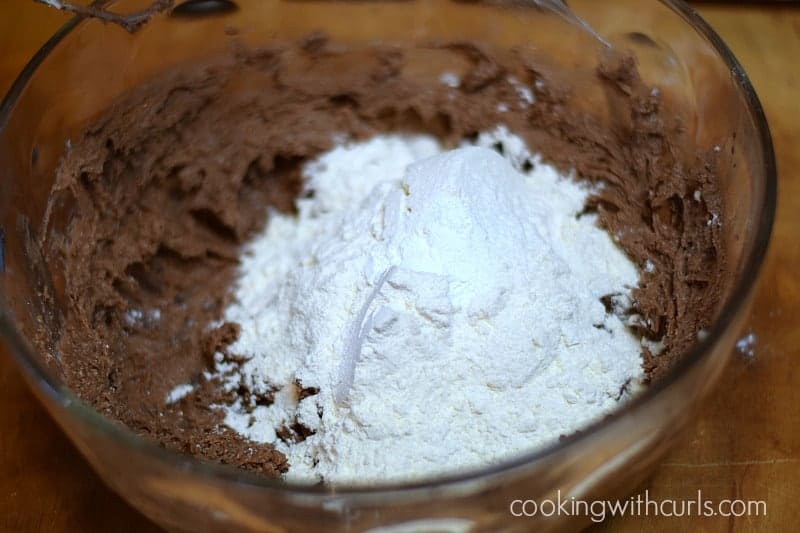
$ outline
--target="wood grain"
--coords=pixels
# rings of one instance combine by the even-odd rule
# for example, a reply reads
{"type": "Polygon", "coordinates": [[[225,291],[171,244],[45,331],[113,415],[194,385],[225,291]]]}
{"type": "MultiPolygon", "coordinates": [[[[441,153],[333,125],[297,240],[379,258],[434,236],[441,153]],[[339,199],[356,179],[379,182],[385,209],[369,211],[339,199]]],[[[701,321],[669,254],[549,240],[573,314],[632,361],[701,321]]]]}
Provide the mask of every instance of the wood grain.
{"type": "MultiPolygon", "coordinates": [[[[796,366],[800,343],[800,279],[795,273],[800,260],[800,136],[800,7],[726,6],[703,4],[697,8],[727,42],[744,65],[764,105],[773,134],[779,169],[779,206],[773,242],[749,325],[758,337],[755,358],[737,357],[729,366],[714,397],[707,404],[697,422],[685,434],[684,439],[644,487],[651,499],[692,498],[702,489],[704,498],[717,501],[727,498],[766,500],[767,517],[717,518],[684,517],[680,518],[627,517],[608,520],[597,531],[794,531],[800,521],[800,372],[796,366]]],[[[0,531],[156,531],[155,527],[106,489],[31,395],[8,357],[0,353],[0,531]]],[[[65,21],[65,16],[27,0],[3,0],[0,4],[0,95],[4,93],[31,54],[65,21]]]]}

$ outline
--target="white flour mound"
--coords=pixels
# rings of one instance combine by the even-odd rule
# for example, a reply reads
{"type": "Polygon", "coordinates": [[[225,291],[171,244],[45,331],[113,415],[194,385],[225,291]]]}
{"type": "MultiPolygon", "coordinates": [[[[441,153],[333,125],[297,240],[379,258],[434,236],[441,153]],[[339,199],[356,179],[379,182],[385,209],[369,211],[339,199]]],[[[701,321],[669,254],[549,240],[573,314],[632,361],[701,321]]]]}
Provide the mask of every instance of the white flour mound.
{"type": "Polygon", "coordinates": [[[612,411],[643,378],[640,342],[599,300],[609,293],[624,301],[638,282],[638,269],[597,225],[593,214],[581,214],[591,190],[533,156],[519,138],[500,128],[461,148],[445,152],[433,137],[384,135],[365,142],[340,145],[306,165],[304,197],[297,200],[298,216],[273,213],[264,232],[249,244],[243,254],[234,301],[225,311],[224,320],[241,324],[241,336],[227,351],[248,360],[242,365],[227,362],[219,353],[216,372],[231,390],[241,386],[258,395],[274,397],[271,405],[223,405],[226,424],[254,442],[272,443],[289,458],[288,480],[339,483],[409,480],[490,464],[556,441],[612,411]],[[300,386],[313,394],[300,399],[300,386]]]}

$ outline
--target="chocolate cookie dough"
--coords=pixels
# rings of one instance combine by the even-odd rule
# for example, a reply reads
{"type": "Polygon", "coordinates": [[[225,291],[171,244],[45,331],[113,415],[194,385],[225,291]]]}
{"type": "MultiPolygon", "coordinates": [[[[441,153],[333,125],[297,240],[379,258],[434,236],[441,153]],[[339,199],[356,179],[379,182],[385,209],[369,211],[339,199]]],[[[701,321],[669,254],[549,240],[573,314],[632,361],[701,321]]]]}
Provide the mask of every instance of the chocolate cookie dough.
{"type": "Polygon", "coordinates": [[[215,381],[203,379],[215,353],[237,338],[237,324],[216,324],[228,299],[240,245],[264,225],[270,208],[290,213],[300,191],[302,162],[333,146],[337,138],[363,139],[384,131],[431,133],[451,144],[502,124],[526,140],[530,148],[564,170],[575,169],[578,178],[605,183],[585,209],[598,212],[600,221],[642,270],[632,306],[621,309],[612,294],[603,301],[661,349],[658,355],[643,347],[645,369],[650,379],[658,379],[695,343],[699,329],[708,326],[719,302],[721,273],[725,265],[719,226],[708,222],[721,213],[712,152],[687,155],[676,148],[685,145],[681,120],[662,111],[661,95],[641,82],[632,59],[612,55],[602,61],[595,78],[613,114],[610,122],[580,107],[580,90],[562,81],[555,69],[522,50],[495,52],[476,43],[432,43],[409,49],[389,45],[345,46],[314,34],[303,41],[244,51],[170,71],[124,97],[72,143],[57,172],[52,205],[69,206],[70,220],[62,239],[48,244],[50,269],[62,273],[67,302],[56,347],[49,347],[53,364],[82,399],[107,416],[168,447],[276,477],[287,469],[286,459],[269,446],[250,443],[221,424],[221,415],[210,406],[232,400],[215,381]],[[177,384],[194,383],[196,389],[179,401],[167,404],[167,395],[177,384]],[[456,88],[440,80],[444,71],[453,71],[459,81],[456,88]],[[519,83],[531,88],[531,99],[520,106],[519,83]]]}

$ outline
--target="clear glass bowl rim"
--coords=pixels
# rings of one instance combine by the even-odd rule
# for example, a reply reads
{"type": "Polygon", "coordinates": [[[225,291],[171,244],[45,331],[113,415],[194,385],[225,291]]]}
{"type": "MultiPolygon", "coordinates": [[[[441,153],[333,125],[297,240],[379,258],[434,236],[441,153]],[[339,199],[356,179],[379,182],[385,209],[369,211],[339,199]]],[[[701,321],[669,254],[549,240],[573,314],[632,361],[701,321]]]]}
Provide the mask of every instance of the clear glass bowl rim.
{"type": "MultiPolygon", "coordinates": [[[[392,482],[358,486],[327,486],[299,484],[263,477],[228,465],[205,462],[185,454],[165,448],[108,419],[82,401],[67,387],[55,381],[31,352],[31,348],[13,323],[8,309],[0,304],[0,335],[6,342],[12,356],[45,396],[63,408],[80,423],[89,426],[126,447],[190,474],[278,492],[311,496],[350,495],[377,498],[485,481],[526,466],[567,450],[578,442],[591,438],[604,428],[614,425],[620,418],[630,415],[665,391],[710,353],[710,349],[732,324],[740,308],[745,305],[755,285],[767,251],[776,209],[777,185],[776,165],[771,135],[762,106],[743,68],[728,47],[704,19],[691,7],[682,0],[657,0],[681,16],[686,23],[709,42],[729,68],[734,82],[744,96],[750,114],[758,130],[758,139],[763,155],[763,174],[766,180],[761,215],[755,225],[756,238],[751,253],[746,257],[740,280],[706,336],[661,380],[651,385],[625,406],[585,429],[552,445],[523,454],[495,465],[471,469],[461,473],[411,482],[392,482]]],[[[28,82],[49,53],[85,19],[77,15],[63,25],[39,50],[27,64],[14,82],[0,105],[0,133],[5,129],[10,115],[28,82]]],[[[116,0],[105,0],[97,5],[112,5],[116,0]]]]}

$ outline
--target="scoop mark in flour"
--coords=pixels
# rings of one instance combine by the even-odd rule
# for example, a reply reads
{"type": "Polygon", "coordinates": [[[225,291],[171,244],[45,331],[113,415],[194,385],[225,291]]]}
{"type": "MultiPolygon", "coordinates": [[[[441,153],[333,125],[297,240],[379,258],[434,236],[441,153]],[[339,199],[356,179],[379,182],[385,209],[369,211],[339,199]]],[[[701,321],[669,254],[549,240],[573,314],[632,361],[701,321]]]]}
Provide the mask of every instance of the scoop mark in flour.
{"type": "Polygon", "coordinates": [[[367,316],[368,311],[386,281],[396,270],[396,266],[390,266],[380,277],[376,283],[374,288],[364,303],[349,330],[344,355],[340,364],[338,379],[334,391],[334,398],[337,404],[346,404],[354,381],[356,365],[359,358],[364,339],[372,328],[375,315],[374,311],[367,316]]]}

